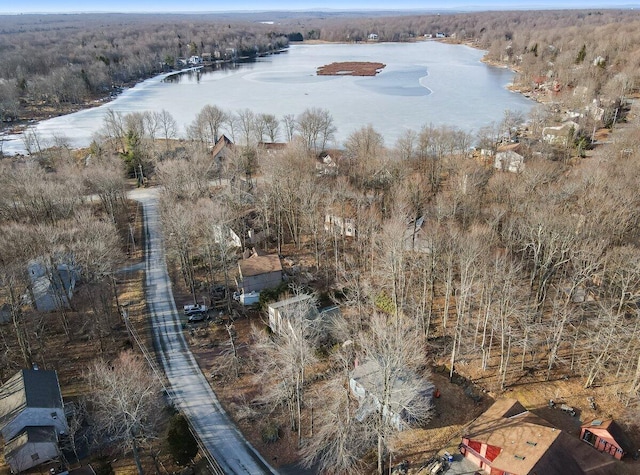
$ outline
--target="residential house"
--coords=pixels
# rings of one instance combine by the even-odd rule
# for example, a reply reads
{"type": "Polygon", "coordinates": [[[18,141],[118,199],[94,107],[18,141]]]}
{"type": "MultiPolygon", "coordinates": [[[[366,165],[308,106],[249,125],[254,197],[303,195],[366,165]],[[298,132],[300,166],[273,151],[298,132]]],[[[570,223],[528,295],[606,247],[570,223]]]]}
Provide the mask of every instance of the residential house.
{"type": "Polygon", "coordinates": [[[432,238],[424,231],[423,226],[425,219],[424,215],[416,219],[409,222],[406,230],[405,230],[403,238],[404,242],[404,249],[408,251],[429,254],[432,252],[432,238]]]}
{"type": "Polygon", "coordinates": [[[420,404],[428,405],[432,399],[435,387],[432,383],[421,379],[409,371],[395,371],[392,376],[389,403],[382,408],[381,398],[383,398],[384,386],[383,369],[378,361],[371,359],[361,364],[357,364],[351,374],[349,384],[351,392],[358,400],[360,405],[356,416],[359,420],[363,420],[371,414],[377,411],[382,411],[389,424],[398,430],[403,430],[413,422],[409,408],[416,403],[416,398],[421,398],[420,404]],[[416,381],[422,381],[421,386],[416,391],[416,381]]]}
{"type": "Polygon", "coordinates": [[[325,215],[324,226],[325,231],[349,237],[355,237],[356,233],[356,213],[354,208],[349,202],[344,202],[339,204],[329,207],[325,215]]]}
{"type": "Polygon", "coordinates": [[[9,464],[13,473],[18,473],[38,465],[55,459],[59,456],[58,441],[58,437],[55,428],[51,426],[39,427],[30,426],[24,428],[18,435],[5,444],[4,455],[5,459],[9,464]]]}
{"type": "Polygon", "coordinates": [[[224,134],[217,138],[215,145],[211,148],[210,152],[213,158],[214,162],[219,168],[222,166],[222,162],[226,159],[228,155],[234,146],[233,142],[224,134]]]}
{"type": "Polygon", "coordinates": [[[242,243],[240,237],[228,226],[224,225],[220,225],[212,224],[211,229],[213,236],[214,241],[218,244],[225,242],[228,248],[242,248],[242,243]]]}
{"type": "Polygon", "coordinates": [[[513,173],[521,173],[524,169],[524,157],[516,152],[512,150],[508,150],[504,151],[500,151],[495,154],[494,167],[499,170],[506,171],[513,173]]]}
{"type": "Polygon", "coordinates": [[[287,332],[294,335],[296,334],[296,330],[300,325],[296,324],[298,319],[315,320],[319,314],[312,295],[305,294],[300,294],[290,298],[269,304],[268,309],[269,326],[272,331],[277,334],[283,334],[287,332]]]}
{"type": "Polygon", "coordinates": [[[584,444],[579,439],[552,426],[549,422],[527,410],[515,399],[503,399],[497,401],[485,412],[466,427],[460,448],[461,453],[486,473],[496,474],[527,475],[606,475],[614,473],[615,461],[606,457],[584,444]]]}
{"type": "Polygon", "coordinates": [[[32,369],[22,369],[0,387],[0,431],[4,439],[5,449],[5,458],[14,473],[28,469],[57,457],[59,453],[58,444],[58,436],[68,431],[62,398],[56,372],[32,369]]]}
{"type": "Polygon", "coordinates": [[[593,99],[592,103],[586,106],[585,109],[587,113],[593,120],[598,121],[602,121],[604,117],[605,113],[605,109],[601,105],[600,101],[597,99],[593,99]]]}
{"type": "Polygon", "coordinates": [[[262,157],[263,156],[272,157],[277,155],[280,152],[287,149],[290,143],[284,142],[267,142],[259,141],[257,147],[262,157]]]}
{"type": "Polygon", "coordinates": [[[544,127],[542,133],[542,137],[544,141],[553,145],[565,146],[570,144],[575,137],[580,128],[579,124],[572,121],[568,121],[559,126],[549,127],[544,127]]]}
{"type": "Polygon", "coordinates": [[[31,292],[34,305],[38,311],[46,312],[69,307],[73,294],[77,280],[77,272],[68,264],[58,264],[52,268],[41,259],[29,261],[28,267],[28,271],[31,282],[31,292]]]}
{"type": "Polygon", "coordinates": [[[254,250],[252,251],[245,251],[245,254],[238,264],[239,270],[239,275],[236,282],[239,291],[243,294],[248,294],[252,292],[259,292],[264,289],[278,287],[282,281],[283,269],[278,254],[265,255],[261,255],[254,250]]]}
{"type": "Polygon", "coordinates": [[[582,425],[580,439],[585,442],[594,447],[601,452],[611,455],[617,459],[621,459],[626,455],[634,452],[633,447],[629,439],[620,426],[612,419],[606,420],[596,419],[586,424],[582,425]]]}
{"type": "Polygon", "coordinates": [[[316,159],[316,176],[334,176],[338,175],[338,168],[336,160],[329,154],[327,154],[316,159]]]}
{"type": "Polygon", "coordinates": [[[368,36],[368,40],[371,41],[378,41],[379,37],[378,34],[374,33],[370,33],[368,36]]]}

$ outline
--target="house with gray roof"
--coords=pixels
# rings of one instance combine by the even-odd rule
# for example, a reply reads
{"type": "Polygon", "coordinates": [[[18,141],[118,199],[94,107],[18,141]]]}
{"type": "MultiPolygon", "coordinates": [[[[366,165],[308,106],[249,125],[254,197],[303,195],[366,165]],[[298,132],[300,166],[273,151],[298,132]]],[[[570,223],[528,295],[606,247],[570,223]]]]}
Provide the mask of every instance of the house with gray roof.
{"type": "Polygon", "coordinates": [[[58,454],[58,436],[68,432],[62,397],[56,372],[36,369],[22,369],[0,387],[0,431],[4,439],[5,451],[5,458],[14,472],[22,471],[55,458],[58,454]]]}
{"type": "Polygon", "coordinates": [[[56,266],[49,266],[41,259],[29,261],[28,267],[28,271],[31,284],[31,292],[33,304],[38,311],[47,312],[69,307],[71,298],[72,298],[78,276],[76,270],[70,265],[61,263],[56,266]]]}
{"type": "Polygon", "coordinates": [[[359,402],[359,407],[355,417],[360,421],[364,420],[376,411],[381,411],[389,425],[400,431],[410,426],[413,421],[412,408],[426,408],[430,406],[435,389],[433,383],[420,377],[416,374],[408,370],[394,371],[389,383],[390,387],[385,389],[385,384],[383,375],[384,371],[379,361],[372,359],[360,364],[357,363],[350,376],[349,386],[352,393],[359,402]],[[383,404],[385,390],[389,392],[388,402],[383,404]]]}
{"type": "Polygon", "coordinates": [[[5,459],[9,464],[13,473],[18,473],[58,457],[58,438],[55,428],[51,426],[39,427],[28,426],[24,428],[20,433],[5,445],[4,455],[5,459]]]}

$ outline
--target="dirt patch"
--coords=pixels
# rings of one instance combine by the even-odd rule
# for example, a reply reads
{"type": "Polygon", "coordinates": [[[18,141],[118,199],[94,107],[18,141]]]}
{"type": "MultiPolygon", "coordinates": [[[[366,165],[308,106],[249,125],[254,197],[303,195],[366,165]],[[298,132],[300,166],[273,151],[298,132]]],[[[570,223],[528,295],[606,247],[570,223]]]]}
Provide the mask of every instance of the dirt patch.
{"type": "Polygon", "coordinates": [[[336,62],[317,68],[317,75],[329,75],[342,76],[346,75],[351,76],[374,76],[380,72],[386,65],[382,63],[374,62],[336,62]]]}

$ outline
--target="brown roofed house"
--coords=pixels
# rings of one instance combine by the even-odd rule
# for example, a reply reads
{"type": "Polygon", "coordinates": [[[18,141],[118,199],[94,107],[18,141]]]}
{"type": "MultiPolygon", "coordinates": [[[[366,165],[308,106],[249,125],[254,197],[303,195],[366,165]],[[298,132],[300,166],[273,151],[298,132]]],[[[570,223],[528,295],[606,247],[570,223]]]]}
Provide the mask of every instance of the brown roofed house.
{"type": "Polygon", "coordinates": [[[632,444],[620,426],[614,420],[604,420],[596,419],[586,424],[582,425],[580,439],[591,445],[601,452],[611,455],[617,459],[621,459],[625,455],[633,452],[632,444]]]}
{"type": "Polygon", "coordinates": [[[248,251],[238,263],[239,269],[239,276],[237,282],[238,289],[245,294],[253,292],[259,292],[264,289],[277,287],[282,281],[282,266],[278,254],[262,255],[255,251],[248,251]]]}
{"type": "Polygon", "coordinates": [[[576,438],[554,427],[547,421],[526,410],[516,399],[504,399],[495,402],[490,408],[467,427],[460,448],[463,455],[486,472],[491,474],[534,475],[605,475],[614,473],[614,461],[610,460],[583,444],[576,438]]]}

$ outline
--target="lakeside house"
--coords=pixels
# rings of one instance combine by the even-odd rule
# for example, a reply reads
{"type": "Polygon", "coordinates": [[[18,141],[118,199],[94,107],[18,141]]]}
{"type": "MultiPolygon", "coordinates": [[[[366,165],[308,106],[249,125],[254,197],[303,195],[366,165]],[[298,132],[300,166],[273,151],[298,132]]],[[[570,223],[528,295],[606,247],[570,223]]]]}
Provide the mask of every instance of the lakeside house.
{"type": "Polygon", "coordinates": [[[524,169],[524,157],[516,152],[512,150],[508,150],[504,151],[498,151],[495,155],[494,164],[494,168],[503,171],[514,173],[521,173],[524,169]]]}
{"type": "Polygon", "coordinates": [[[544,141],[552,145],[567,146],[575,137],[580,128],[579,124],[572,121],[568,121],[559,126],[544,127],[542,133],[542,137],[544,141]]]}

